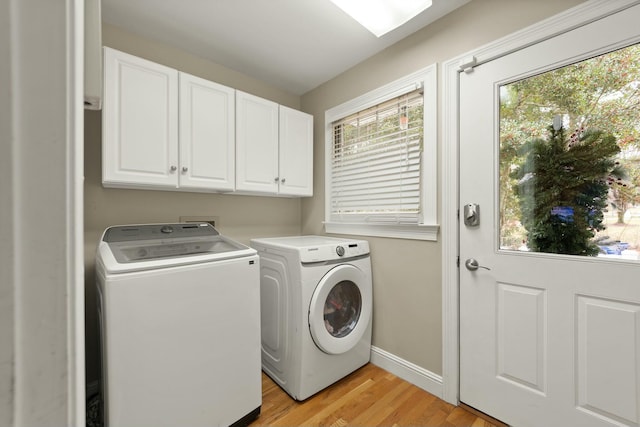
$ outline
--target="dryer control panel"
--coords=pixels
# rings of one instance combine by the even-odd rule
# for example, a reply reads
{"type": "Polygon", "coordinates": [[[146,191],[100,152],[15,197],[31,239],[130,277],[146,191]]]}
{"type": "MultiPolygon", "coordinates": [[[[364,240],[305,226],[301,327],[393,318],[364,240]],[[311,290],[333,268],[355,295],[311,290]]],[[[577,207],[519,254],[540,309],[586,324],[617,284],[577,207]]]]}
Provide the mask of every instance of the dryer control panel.
{"type": "Polygon", "coordinates": [[[320,262],[327,261],[353,258],[370,254],[369,253],[369,246],[367,241],[361,241],[346,241],[335,244],[326,244],[301,248],[300,252],[301,262],[304,263],[320,262]]]}

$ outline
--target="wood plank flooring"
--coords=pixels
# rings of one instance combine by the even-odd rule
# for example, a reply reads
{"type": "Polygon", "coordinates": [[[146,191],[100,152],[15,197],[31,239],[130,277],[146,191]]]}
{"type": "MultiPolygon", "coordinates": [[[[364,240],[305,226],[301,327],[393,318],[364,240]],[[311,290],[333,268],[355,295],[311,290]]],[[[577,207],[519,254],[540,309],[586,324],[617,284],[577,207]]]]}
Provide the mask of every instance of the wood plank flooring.
{"type": "Polygon", "coordinates": [[[263,402],[260,416],[250,426],[303,426],[307,427],[318,426],[338,427],[355,426],[394,426],[492,427],[496,426],[464,409],[450,404],[374,365],[369,364],[303,402],[297,402],[292,399],[264,373],[262,382],[263,392],[263,402]]]}

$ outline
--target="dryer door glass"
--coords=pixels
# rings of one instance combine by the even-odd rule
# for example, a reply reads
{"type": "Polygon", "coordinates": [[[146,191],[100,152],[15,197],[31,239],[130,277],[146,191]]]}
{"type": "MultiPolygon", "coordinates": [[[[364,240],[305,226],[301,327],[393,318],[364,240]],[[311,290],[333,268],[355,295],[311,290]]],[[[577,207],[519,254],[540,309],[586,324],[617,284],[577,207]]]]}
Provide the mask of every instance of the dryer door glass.
{"type": "Polygon", "coordinates": [[[324,309],[324,323],[327,330],[334,337],[341,338],[351,333],[357,324],[362,308],[362,298],[359,289],[356,284],[351,281],[343,280],[334,286],[325,300],[324,309]]]}
{"type": "Polygon", "coordinates": [[[317,285],[310,301],[308,323],[312,338],[318,348],[329,354],[342,354],[357,346],[364,335],[369,329],[371,319],[372,301],[371,283],[365,273],[355,266],[343,263],[326,273],[317,285]]]}

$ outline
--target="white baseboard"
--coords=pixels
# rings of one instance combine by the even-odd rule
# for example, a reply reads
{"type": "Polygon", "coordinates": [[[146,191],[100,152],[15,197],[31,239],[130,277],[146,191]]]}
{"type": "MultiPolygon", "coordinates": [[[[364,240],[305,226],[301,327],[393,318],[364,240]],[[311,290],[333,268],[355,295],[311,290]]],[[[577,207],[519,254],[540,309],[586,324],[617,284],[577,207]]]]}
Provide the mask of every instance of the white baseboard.
{"type": "Polygon", "coordinates": [[[379,348],[372,346],[371,351],[371,363],[436,396],[441,399],[443,395],[443,380],[441,376],[405,360],[397,356],[379,348]]]}

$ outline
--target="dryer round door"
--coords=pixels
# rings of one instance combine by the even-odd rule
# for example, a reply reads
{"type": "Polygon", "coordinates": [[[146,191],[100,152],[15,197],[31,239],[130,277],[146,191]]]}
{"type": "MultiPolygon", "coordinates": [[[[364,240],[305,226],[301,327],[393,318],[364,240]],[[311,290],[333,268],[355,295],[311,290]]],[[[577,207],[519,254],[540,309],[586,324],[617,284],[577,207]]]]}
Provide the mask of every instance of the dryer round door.
{"type": "Polygon", "coordinates": [[[311,299],[309,311],[309,324],[311,335],[316,345],[323,351],[330,354],[340,354],[348,351],[356,345],[362,338],[370,322],[372,307],[372,293],[371,284],[364,273],[353,265],[343,264],[332,269],[323,277],[317,286],[311,299]]]}

